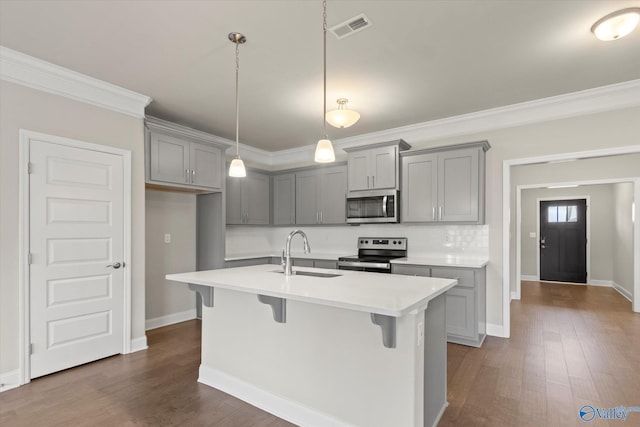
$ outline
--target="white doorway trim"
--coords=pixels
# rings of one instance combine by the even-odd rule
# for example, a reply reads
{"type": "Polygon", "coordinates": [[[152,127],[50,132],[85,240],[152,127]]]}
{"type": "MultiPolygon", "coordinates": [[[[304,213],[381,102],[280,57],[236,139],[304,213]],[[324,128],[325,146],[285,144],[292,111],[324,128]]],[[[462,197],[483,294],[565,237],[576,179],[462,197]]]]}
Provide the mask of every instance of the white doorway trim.
{"type": "MultiPolygon", "coordinates": [[[[29,335],[30,325],[29,266],[28,262],[29,250],[29,179],[28,166],[30,145],[31,141],[38,141],[70,147],[85,149],[122,156],[123,160],[124,172],[123,182],[124,186],[124,255],[123,260],[125,264],[131,266],[131,151],[57,136],[20,129],[19,134],[19,257],[19,274],[18,283],[19,305],[19,367],[20,385],[30,382],[30,339],[29,335]]],[[[124,268],[124,308],[122,354],[131,352],[131,268],[124,268]]]]}
{"type": "MultiPolygon", "coordinates": [[[[511,268],[511,243],[510,239],[511,209],[511,167],[522,165],[553,162],[607,156],[640,153],[640,145],[630,145],[632,146],[619,147],[579,152],[557,154],[516,159],[503,160],[502,211],[502,245],[503,249],[502,260],[502,295],[503,311],[502,315],[503,325],[502,336],[508,338],[510,334],[511,268]]],[[[640,242],[640,210],[637,205],[640,201],[640,178],[635,178],[634,183],[634,198],[636,205],[634,223],[634,287],[633,312],[640,312],[640,242]]]]}

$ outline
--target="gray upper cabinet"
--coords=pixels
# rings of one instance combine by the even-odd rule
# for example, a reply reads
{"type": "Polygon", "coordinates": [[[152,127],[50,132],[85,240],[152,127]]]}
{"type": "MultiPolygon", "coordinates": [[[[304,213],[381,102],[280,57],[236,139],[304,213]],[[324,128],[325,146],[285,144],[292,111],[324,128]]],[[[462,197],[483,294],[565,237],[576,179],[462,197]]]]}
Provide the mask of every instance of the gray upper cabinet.
{"type": "Polygon", "coordinates": [[[222,174],[224,170],[223,148],[215,144],[211,144],[206,141],[206,135],[193,130],[156,119],[149,118],[146,123],[148,128],[146,142],[146,182],[150,184],[200,190],[205,191],[209,190],[220,191],[223,185],[222,174]]]}
{"type": "Polygon", "coordinates": [[[273,178],[273,193],[272,197],[273,215],[273,225],[291,225],[295,224],[295,173],[276,174],[273,178]]]}
{"type": "Polygon", "coordinates": [[[487,142],[465,144],[454,149],[442,150],[423,150],[402,156],[402,208],[401,212],[402,222],[443,222],[484,223],[484,197],[485,151],[490,148],[487,142]]]}
{"type": "Polygon", "coordinates": [[[295,200],[296,209],[295,216],[295,223],[299,225],[324,224],[342,224],[346,223],[345,202],[347,187],[347,168],[343,166],[334,166],[327,168],[298,172],[295,178],[296,185],[295,200]]]}
{"type": "Polygon", "coordinates": [[[227,180],[226,197],[226,211],[227,217],[225,222],[229,225],[268,225],[270,221],[270,176],[254,171],[247,171],[247,176],[243,178],[230,178],[227,180]]]}
{"type": "Polygon", "coordinates": [[[384,143],[345,149],[348,153],[348,191],[358,191],[380,189],[399,189],[399,151],[408,149],[410,146],[402,140],[398,140],[384,143]]]}

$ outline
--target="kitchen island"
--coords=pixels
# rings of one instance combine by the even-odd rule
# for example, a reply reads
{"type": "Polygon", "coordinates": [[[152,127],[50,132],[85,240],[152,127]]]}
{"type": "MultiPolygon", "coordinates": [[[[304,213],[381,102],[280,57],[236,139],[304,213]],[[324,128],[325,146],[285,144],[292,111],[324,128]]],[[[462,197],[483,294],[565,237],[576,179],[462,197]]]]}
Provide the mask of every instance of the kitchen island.
{"type": "Polygon", "coordinates": [[[274,264],[166,275],[167,279],[186,283],[203,297],[202,355],[198,381],[226,392],[291,422],[305,426],[430,426],[436,424],[446,406],[446,346],[444,293],[456,284],[456,280],[408,276],[396,276],[341,270],[297,268],[298,274],[286,278],[274,264]]]}

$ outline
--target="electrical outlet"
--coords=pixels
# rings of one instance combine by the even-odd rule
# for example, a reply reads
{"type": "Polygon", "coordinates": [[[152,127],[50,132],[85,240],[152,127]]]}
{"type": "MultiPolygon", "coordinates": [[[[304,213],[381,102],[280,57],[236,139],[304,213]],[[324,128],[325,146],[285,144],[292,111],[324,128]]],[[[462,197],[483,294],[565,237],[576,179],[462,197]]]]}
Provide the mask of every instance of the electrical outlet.
{"type": "Polygon", "coordinates": [[[419,348],[422,344],[424,340],[424,324],[423,322],[419,322],[418,325],[417,345],[419,348]]]}
{"type": "Polygon", "coordinates": [[[171,234],[167,233],[164,236],[164,242],[167,243],[171,243],[171,234]]]}

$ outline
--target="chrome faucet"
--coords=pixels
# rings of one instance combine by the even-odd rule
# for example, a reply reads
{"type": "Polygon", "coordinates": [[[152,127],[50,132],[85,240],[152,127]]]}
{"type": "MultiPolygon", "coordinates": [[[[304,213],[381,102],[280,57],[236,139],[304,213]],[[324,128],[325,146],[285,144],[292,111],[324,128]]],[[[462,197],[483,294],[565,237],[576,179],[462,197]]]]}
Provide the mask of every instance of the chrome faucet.
{"type": "Polygon", "coordinates": [[[303,240],[304,248],[304,253],[309,253],[311,252],[307,237],[305,233],[301,230],[297,229],[290,232],[286,239],[285,248],[282,253],[281,262],[285,276],[289,276],[293,274],[292,268],[291,257],[290,251],[291,241],[294,235],[298,234],[302,236],[303,240]]]}

